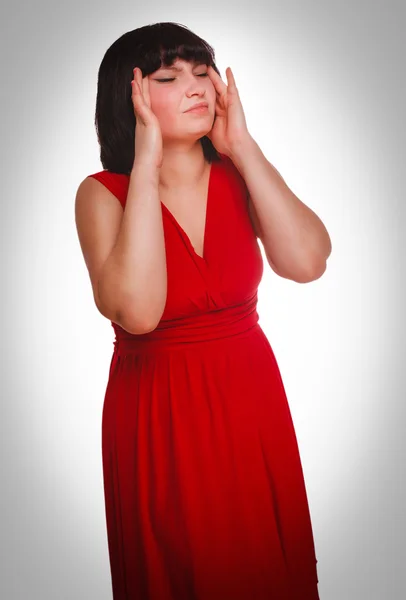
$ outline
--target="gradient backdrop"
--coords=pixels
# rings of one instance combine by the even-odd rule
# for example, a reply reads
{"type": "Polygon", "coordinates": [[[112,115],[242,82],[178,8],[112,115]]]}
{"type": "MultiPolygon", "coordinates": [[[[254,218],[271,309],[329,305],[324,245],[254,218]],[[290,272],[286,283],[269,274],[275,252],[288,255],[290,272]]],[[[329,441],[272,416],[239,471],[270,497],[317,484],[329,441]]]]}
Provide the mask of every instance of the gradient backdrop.
{"type": "Polygon", "coordinates": [[[96,310],[74,223],[74,202],[77,186],[87,175],[102,169],[93,121],[98,67],[107,48],[124,32],[159,20],[185,24],[213,45],[223,81],[227,65],[233,68],[251,133],[294,192],[322,218],[332,238],[333,248],[326,273],[317,281],[302,285],[278,277],[266,266],[259,301],[260,322],[276,354],[284,380],[299,443],[314,527],[321,600],[401,600],[406,598],[405,551],[405,376],[404,357],[405,195],[405,25],[406,7],[400,2],[346,2],[285,0],[280,2],[146,2],[79,2],[54,3],[42,0],[35,3],[17,2],[1,9],[2,188],[1,233],[3,276],[3,340],[1,393],[1,554],[0,595],[2,600],[111,600],[101,461],[101,415],[113,344],[112,325],[96,310]]]}

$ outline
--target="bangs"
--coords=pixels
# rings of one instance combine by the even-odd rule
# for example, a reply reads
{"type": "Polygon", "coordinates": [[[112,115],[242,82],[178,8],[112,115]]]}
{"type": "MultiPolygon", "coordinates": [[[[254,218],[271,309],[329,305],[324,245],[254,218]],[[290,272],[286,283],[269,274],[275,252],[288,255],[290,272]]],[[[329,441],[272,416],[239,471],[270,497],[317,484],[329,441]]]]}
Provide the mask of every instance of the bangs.
{"type": "Polygon", "coordinates": [[[165,66],[172,66],[176,59],[180,59],[190,62],[195,62],[199,64],[211,65],[217,71],[215,64],[214,51],[210,45],[186,27],[175,23],[160,23],[152,25],[145,26],[137,31],[142,38],[137,52],[138,58],[138,65],[142,71],[144,76],[148,75],[165,66]]]}

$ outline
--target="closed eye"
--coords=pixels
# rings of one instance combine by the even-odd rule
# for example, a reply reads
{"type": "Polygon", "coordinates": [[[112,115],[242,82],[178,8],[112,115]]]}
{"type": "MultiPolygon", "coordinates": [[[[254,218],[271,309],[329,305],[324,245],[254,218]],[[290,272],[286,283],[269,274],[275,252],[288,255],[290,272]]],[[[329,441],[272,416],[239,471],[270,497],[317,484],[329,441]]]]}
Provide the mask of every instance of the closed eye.
{"type": "MultiPolygon", "coordinates": [[[[162,82],[167,82],[172,81],[176,78],[167,78],[165,79],[155,79],[155,81],[162,82]]],[[[203,73],[196,76],[200,77],[208,77],[208,73],[203,73]]]]}

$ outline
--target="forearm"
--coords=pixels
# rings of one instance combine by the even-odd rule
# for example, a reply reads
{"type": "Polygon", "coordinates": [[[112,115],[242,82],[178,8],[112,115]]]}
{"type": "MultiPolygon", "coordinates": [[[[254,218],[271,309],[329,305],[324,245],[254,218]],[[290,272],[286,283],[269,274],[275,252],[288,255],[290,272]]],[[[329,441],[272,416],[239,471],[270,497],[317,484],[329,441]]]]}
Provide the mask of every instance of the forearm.
{"type": "Polygon", "coordinates": [[[246,183],[251,199],[259,220],[262,233],[261,241],[267,254],[279,271],[292,279],[302,279],[310,274],[324,271],[326,261],[331,251],[331,243],[329,235],[324,225],[318,216],[297,197],[289,188],[278,172],[266,158],[253,138],[249,137],[233,154],[231,158],[246,183]]]}
{"type": "Polygon", "coordinates": [[[106,305],[116,307],[119,323],[130,332],[139,333],[152,328],[158,323],[165,307],[167,291],[167,281],[166,258],[161,204],[159,197],[159,169],[137,166],[131,172],[127,198],[120,230],[115,246],[105,264],[99,283],[99,294],[106,305]]]}

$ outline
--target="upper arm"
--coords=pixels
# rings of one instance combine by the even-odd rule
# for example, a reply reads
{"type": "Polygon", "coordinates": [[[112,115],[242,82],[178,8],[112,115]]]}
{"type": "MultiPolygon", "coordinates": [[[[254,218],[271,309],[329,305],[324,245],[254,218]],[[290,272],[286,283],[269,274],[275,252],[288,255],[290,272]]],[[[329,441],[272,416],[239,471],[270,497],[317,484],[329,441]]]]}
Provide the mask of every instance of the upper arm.
{"type": "Polygon", "coordinates": [[[75,221],[80,244],[83,255],[89,274],[95,302],[98,309],[107,319],[114,320],[115,315],[109,313],[108,309],[102,306],[98,291],[98,283],[102,269],[116,242],[120,228],[123,215],[123,208],[119,201],[102,183],[91,177],[87,177],[80,184],[77,191],[75,201],[75,221]]]}
{"type": "MultiPolygon", "coordinates": [[[[248,194],[248,204],[249,214],[253,229],[256,237],[260,239],[263,244],[263,234],[258,216],[251,198],[248,194]]],[[[267,261],[272,270],[281,277],[286,277],[280,273],[275,266],[269,257],[264,244],[264,247],[267,261]]]]}

